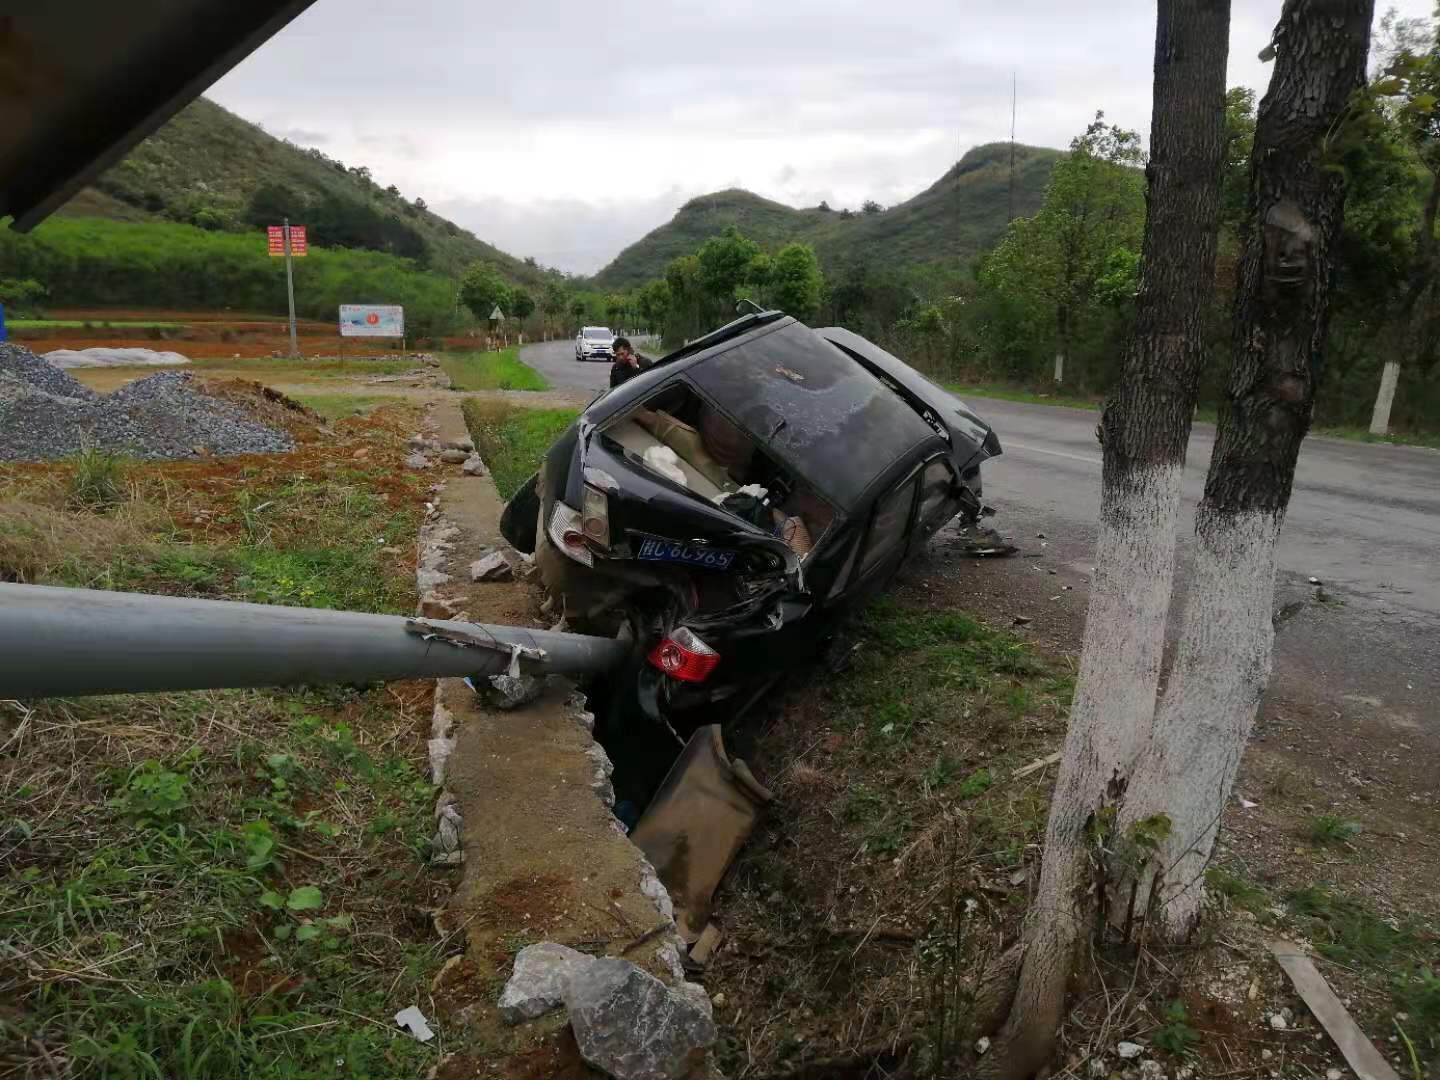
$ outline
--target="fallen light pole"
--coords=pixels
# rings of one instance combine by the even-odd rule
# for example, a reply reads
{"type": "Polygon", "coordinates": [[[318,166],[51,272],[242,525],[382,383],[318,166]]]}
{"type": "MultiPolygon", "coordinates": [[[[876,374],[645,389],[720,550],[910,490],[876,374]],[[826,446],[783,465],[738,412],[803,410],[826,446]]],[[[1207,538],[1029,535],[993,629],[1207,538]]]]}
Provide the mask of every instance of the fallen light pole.
{"type": "Polygon", "coordinates": [[[247,687],[364,683],[397,679],[547,673],[581,675],[607,670],[624,660],[630,647],[612,639],[512,627],[330,610],[28,585],[0,584],[0,699],[247,687]]]}

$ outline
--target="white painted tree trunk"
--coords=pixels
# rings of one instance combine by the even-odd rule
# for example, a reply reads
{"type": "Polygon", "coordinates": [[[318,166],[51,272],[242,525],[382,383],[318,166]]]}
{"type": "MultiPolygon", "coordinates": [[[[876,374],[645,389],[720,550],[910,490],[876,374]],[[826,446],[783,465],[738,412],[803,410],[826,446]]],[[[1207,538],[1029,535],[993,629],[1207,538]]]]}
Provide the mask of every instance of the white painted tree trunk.
{"type": "Polygon", "coordinates": [[[1065,365],[1065,352],[1062,350],[1056,353],[1054,365],[1054,382],[1058,384],[1063,382],[1064,369],[1065,365]]]}
{"type": "Polygon", "coordinates": [[[1024,964],[1010,1016],[999,1036],[1034,1071],[1049,1057],[1050,1045],[1020,1045],[1037,1017],[1058,1019],[1063,1010],[1067,978],[1055,974],[1074,970],[1075,949],[1090,935],[1094,925],[1090,839],[1087,828],[1096,809],[1114,802],[1148,737],[1153,720],[1172,585],[1183,465],[1153,466],[1131,473],[1102,509],[1080,671],[1047,830],[1041,876],[1024,937],[1024,964]]]}
{"type": "Polygon", "coordinates": [[[1388,361],[1384,364],[1379,388],[1373,411],[1369,430],[1371,434],[1383,436],[1389,434],[1390,419],[1400,371],[1400,364],[1396,361],[1388,361]]]}
{"type": "MultiPolygon", "coordinates": [[[[1169,942],[1183,942],[1195,928],[1202,910],[1203,876],[1271,668],[1273,634],[1272,605],[1281,514],[1258,510],[1226,513],[1202,503],[1197,521],[1195,566],[1170,679],[1146,750],[1137,764],[1117,824],[1117,836],[1126,837],[1134,823],[1156,814],[1168,815],[1172,829],[1139,883],[1137,920],[1156,885],[1156,906],[1149,912],[1150,930],[1169,942]]],[[[1112,908],[1113,921],[1122,922],[1126,912],[1112,908]]]]}

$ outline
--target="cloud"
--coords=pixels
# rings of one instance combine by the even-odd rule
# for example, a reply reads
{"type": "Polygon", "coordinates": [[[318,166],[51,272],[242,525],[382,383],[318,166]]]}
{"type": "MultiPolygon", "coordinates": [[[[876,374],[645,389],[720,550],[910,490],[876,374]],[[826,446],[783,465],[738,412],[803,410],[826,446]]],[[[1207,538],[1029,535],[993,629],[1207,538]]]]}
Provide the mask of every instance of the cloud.
{"type": "MultiPolygon", "coordinates": [[[[693,195],[737,185],[794,205],[858,206],[866,197],[896,203],[931,185],[969,146],[1009,138],[1012,74],[1018,96],[1017,137],[1025,143],[1063,147],[1102,108],[1110,120],[1148,134],[1155,10],[1153,0],[1081,4],[1068,0],[903,0],[882,6],[863,0],[732,0],[721,6],[692,0],[628,0],[622,5],[543,0],[500,8],[457,0],[320,0],[217,85],[212,93],[227,107],[352,164],[366,164],[381,185],[395,184],[505,249],[578,271],[595,269],[693,195]]],[[[1263,89],[1270,72],[1255,56],[1268,41],[1282,0],[1234,0],[1229,82],[1263,89]]],[[[1400,0],[1402,15],[1429,15],[1429,0],[1400,0]]]]}

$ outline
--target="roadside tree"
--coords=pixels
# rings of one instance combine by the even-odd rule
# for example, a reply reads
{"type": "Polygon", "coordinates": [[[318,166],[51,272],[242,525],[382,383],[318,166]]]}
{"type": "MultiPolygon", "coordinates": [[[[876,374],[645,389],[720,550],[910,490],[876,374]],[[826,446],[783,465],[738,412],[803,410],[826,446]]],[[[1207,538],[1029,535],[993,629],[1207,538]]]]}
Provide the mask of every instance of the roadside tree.
{"type": "Polygon", "coordinates": [[[483,321],[488,320],[494,308],[499,305],[503,311],[509,299],[509,290],[504,280],[496,269],[489,263],[477,262],[468,267],[461,279],[459,291],[461,299],[477,320],[483,321]]]}
{"type": "Polygon", "coordinates": [[[1150,184],[1136,331],[1118,392],[1105,409],[1100,427],[1104,464],[1096,569],[1074,702],[1049,820],[1039,886],[1022,939],[981,998],[1000,1005],[979,1023],[999,1033],[977,1072],[986,1077],[1029,1078],[1046,1065],[1087,945],[1147,936],[1169,943],[1185,942],[1198,922],[1205,868],[1270,668],[1276,543],[1290,494],[1298,448],[1311,420],[1315,376],[1323,353],[1336,239],[1341,227],[1345,179],[1330,156],[1364,78],[1373,0],[1288,0],[1272,42],[1276,68],[1258,116],[1249,198],[1250,217],[1234,305],[1230,388],[1196,523],[1196,557],[1174,664],[1163,697],[1157,688],[1172,594],[1181,476],[1200,367],[1201,317],[1213,280],[1223,136],[1223,100],[1229,8],[1227,0],[1161,0],[1158,11],[1150,184]]]}
{"type": "Polygon", "coordinates": [[[770,261],[769,303],[798,319],[810,320],[819,308],[824,282],[818,260],[812,247],[798,242],[783,246],[770,261]]]}

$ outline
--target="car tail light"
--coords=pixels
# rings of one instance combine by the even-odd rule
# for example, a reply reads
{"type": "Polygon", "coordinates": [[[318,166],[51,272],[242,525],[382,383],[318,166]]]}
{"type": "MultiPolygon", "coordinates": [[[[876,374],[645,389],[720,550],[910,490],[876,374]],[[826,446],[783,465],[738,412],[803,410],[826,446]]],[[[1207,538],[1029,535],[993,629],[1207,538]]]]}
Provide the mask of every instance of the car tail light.
{"type": "Polygon", "coordinates": [[[608,518],[608,497],[604,492],[587,484],[583,490],[583,505],[581,529],[583,536],[604,548],[610,547],[610,528],[608,518]]]}
{"type": "Polygon", "coordinates": [[[705,682],[721,660],[720,655],[690,630],[684,627],[679,627],[657,645],[648,656],[649,663],[667,675],[678,680],[695,683],[705,682]]]}
{"type": "Polygon", "coordinates": [[[562,501],[556,500],[553,506],[547,531],[550,539],[559,550],[572,559],[588,567],[593,566],[593,556],[585,542],[580,513],[562,501]]]}

